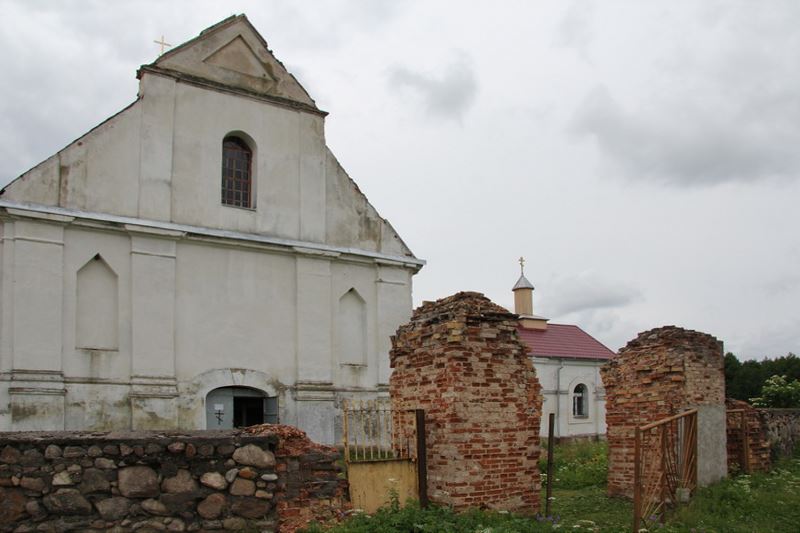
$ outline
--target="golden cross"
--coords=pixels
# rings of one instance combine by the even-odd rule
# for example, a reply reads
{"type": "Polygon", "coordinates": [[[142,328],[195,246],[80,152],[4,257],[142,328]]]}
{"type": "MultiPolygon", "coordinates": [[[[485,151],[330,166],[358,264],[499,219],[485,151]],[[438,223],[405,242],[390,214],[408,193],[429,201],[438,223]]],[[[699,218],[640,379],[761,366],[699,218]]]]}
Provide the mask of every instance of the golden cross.
{"type": "Polygon", "coordinates": [[[525,261],[523,257],[521,257],[520,256],[519,261],[521,268],[521,274],[524,274],[524,267],[525,261]]]}
{"type": "Polygon", "coordinates": [[[171,47],[173,46],[169,43],[165,42],[163,34],[162,34],[160,42],[159,40],[154,40],[153,42],[160,45],[160,52],[159,56],[163,54],[165,50],[165,47],[171,47]]]}

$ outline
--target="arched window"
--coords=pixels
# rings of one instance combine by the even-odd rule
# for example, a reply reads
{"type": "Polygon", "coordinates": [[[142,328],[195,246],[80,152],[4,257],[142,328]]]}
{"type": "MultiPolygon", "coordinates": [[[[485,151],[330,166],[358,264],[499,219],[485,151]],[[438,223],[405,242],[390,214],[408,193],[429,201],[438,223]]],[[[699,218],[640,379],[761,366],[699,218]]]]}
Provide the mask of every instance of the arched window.
{"type": "Polygon", "coordinates": [[[588,394],[587,387],[583,384],[579,384],[574,388],[573,395],[573,416],[578,417],[588,417],[588,394]]]}
{"type": "Polygon", "coordinates": [[[222,204],[239,207],[249,208],[253,207],[253,201],[252,194],[253,190],[252,175],[252,150],[241,138],[234,136],[227,136],[223,141],[222,174],[221,196],[222,204]]]}

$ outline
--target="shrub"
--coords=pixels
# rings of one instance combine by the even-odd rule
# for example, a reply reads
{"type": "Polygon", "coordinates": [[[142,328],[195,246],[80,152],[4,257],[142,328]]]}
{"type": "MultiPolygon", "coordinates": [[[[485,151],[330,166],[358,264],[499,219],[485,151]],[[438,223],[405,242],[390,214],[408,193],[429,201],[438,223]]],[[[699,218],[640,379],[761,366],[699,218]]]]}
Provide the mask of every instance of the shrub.
{"type": "Polygon", "coordinates": [[[757,407],[782,408],[787,408],[800,407],[800,380],[791,381],[785,376],[774,375],[766,380],[762,388],[761,395],[762,396],[750,399],[752,404],[757,407]]]}

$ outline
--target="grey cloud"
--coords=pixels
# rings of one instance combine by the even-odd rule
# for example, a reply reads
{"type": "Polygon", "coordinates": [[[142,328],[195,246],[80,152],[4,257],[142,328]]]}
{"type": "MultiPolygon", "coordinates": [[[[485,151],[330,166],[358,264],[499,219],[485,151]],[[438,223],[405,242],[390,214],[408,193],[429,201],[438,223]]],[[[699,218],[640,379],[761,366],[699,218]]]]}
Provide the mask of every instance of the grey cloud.
{"type": "Polygon", "coordinates": [[[750,336],[740,344],[731,343],[730,349],[736,354],[743,358],[753,358],[760,359],[764,357],[778,357],[786,355],[790,352],[797,354],[800,346],[800,320],[793,320],[760,329],[758,333],[750,336]]]}
{"type": "Polygon", "coordinates": [[[800,142],[800,94],[761,95],[725,111],[701,105],[702,100],[665,102],[655,109],[627,110],[604,88],[600,87],[590,93],[575,114],[569,128],[576,135],[593,137],[602,153],[619,166],[627,177],[634,179],[646,179],[678,185],[707,185],[730,181],[752,181],[774,178],[795,178],[800,170],[800,153],[795,148],[800,142]]]}
{"type": "Polygon", "coordinates": [[[782,296],[792,292],[799,288],[800,288],[800,275],[793,275],[767,281],[761,284],[764,291],[772,296],[782,296]]]}
{"type": "Polygon", "coordinates": [[[477,95],[478,87],[477,79],[473,70],[466,58],[462,56],[443,69],[441,75],[434,75],[413,71],[404,67],[394,67],[390,73],[390,82],[395,89],[410,89],[421,97],[426,111],[432,115],[442,118],[460,120],[473,104],[477,95]]]}
{"type": "Polygon", "coordinates": [[[266,32],[265,36],[269,42],[277,37],[279,41],[295,50],[304,49],[315,50],[324,49],[329,51],[343,46],[357,34],[366,34],[385,31],[386,27],[395,21],[407,8],[410,2],[393,0],[372,0],[368,2],[355,2],[351,0],[327,0],[314,3],[312,9],[293,0],[275,0],[267,6],[251,8],[247,13],[259,28],[266,32]],[[271,28],[269,22],[280,21],[271,28]]]}
{"type": "Polygon", "coordinates": [[[591,311],[621,308],[644,299],[642,293],[637,289],[619,282],[606,280],[601,277],[591,273],[584,273],[567,277],[560,277],[548,283],[548,292],[558,296],[551,305],[545,299],[543,306],[548,316],[560,316],[572,313],[582,313],[591,311]]]}
{"type": "Polygon", "coordinates": [[[629,178],[686,186],[796,178],[800,173],[800,88],[800,72],[796,52],[800,43],[796,29],[800,23],[800,4],[775,2],[756,10],[747,2],[725,6],[706,6],[693,15],[697,26],[690,27],[690,17],[682,39],[676,39],[650,60],[653,70],[643,64],[640,69],[644,76],[640,84],[613,84],[628,91],[610,90],[601,85],[590,91],[573,115],[569,130],[577,136],[595,139],[600,152],[629,178]]]}
{"type": "Polygon", "coordinates": [[[574,48],[579,51],[581,56],[588,61],[589,58],[588,48],[594,38],[594,32],[592,21],[594,10],[594,5],[587,0],[574,0],[568,8],[557,29],[554,41],[554,45],[574,48]]]}

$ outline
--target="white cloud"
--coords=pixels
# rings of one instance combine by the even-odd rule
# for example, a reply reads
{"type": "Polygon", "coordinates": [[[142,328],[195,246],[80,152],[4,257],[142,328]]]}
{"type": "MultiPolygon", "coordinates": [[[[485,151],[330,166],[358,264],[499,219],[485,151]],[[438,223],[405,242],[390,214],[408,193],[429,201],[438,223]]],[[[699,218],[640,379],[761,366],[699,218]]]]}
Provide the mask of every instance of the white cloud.
{"type": "Polygon", "coordinates": [[[575,111],[569,129],[575,135],[593,138],[600,152],[628,178],[685,186],[769,180],[792,180],[800,176],[800,152],[795,147],[800,145],[800,65],[797,54],[800,38],[796,29],[800,23],[800,3],[773,2],[754,10],[749,3],[699,8],[700,14],[693,19],[691,10],[681,21],[681,35],[657,50],[649,63],[642,62],[631,66],[642,70],[636,83],[619,83],[618,78],[595,84],[575,111]]]}
{"type": "Polygon", "coordinates": [[[547,284],[547,293],[553,296],[543,300],[543,305],[549,315],[556,317],[590,311],[618,309],[643,300],[643,294],[636,288],[619,281],[608,280],[590,271],[573,275],[556,277],[547,284]]]}
{"type": "Polygon", "coordinates": [[[429,73],[419,72],[400,66],[394,67],[390,72],[389,81],[392,87],[399,90],[410,89],[420,97],[426,110],[430,115],[442,118],[460,120],[470,108],[474,104],[478,90],[478,81],[475,73],[466,55],[460,54],[455,60],[441,69],[441,73],[429,73]]]}

